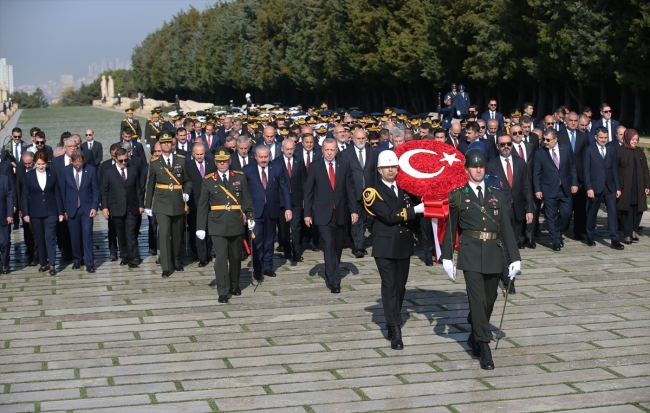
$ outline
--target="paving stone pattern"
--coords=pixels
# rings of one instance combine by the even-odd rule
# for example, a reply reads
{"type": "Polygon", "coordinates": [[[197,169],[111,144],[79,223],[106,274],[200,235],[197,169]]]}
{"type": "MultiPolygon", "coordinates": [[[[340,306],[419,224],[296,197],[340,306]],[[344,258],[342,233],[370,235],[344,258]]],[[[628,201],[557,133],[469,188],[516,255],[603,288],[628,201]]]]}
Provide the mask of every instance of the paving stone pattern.
{"type": "MultiPolygon", "coordinates": [[[[186,269],[162,280],[155,258],[147,255],[146,218],[139,241],[144,263],[135,270],[107,260],[105,219],[95,219],[96,273],[62,267],[57,277],[43,275],[34,267],[25,267],[22,230],[13,232],[12,273],[0,277],[0,412],[188,412],[264,411],[277,413],[420,412],[542,412],[627,413],[650,412],[650,237],[641,235],[641,241],[618,252],[601,243],[592,249],[567,237],[564,250],[558,253],[543,245],[549,241],[545,231],[536,250],[523,250],[523,275],[517,279],[517,294],[509,297],[500,347],[494,351],[496,370],[483,372],[466,348],[468,303],[461,274],[456,283],[449,280],[440,266],[427,267],[414,256],[404,306],[404,351],[392,351],[387,340],[379,296],[380,281],[373,258],[354,259],[349,248],[344,249],[342,294],[333,296],[325,286],[322,254],[307,250],[304,263],[293,264],[276,255],[277,278],[252,286],[250,262],[243,262],[242,296],[219,306],[216,290],[207,286],[213,276],[212,267],[200,268],[185,255],[186,269]]],[[[495,336],[504,302],[500,293],[491,322],[495,336]]],[[[606,237],[605,216],[600,213],[598,235],[606,237]]],[[[650,226],[650,220],[645,217],[641,225],[650,226]]]]}

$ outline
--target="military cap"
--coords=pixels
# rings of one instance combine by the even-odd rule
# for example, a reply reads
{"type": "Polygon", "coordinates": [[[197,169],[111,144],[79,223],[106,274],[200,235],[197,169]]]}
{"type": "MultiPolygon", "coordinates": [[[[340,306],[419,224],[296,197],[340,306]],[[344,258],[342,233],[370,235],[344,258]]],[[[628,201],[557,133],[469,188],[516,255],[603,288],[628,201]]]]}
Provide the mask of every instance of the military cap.
{"type": "Polygon", "coordinates": [[[435,119],[431,120],[431,127],[434,129],[436,129],[440,127],[440,121],[438,119],[435,119]]]}
{"type": "Polygon", "coordinates": [[[127,108],[126,110],[125,108],[125,113],[130,114],[134,113],[133,112],[133,108],[127,108]]]}
{"type": "Polygon", "coordinates": [[[318,124],[318,122],[316,118],[314,117],[309,117],[306,121],[307,124],[318,124]]]}
{"type": "Polygon", "coordinates": [[[328,105],[326,103],[322,103],[320,106],[320,109],[323,110],[324,110],[328,109],[328,105]]]}
{"type": "Polygon", "coordinates": [[[465,167],[468,167],[481,165],[485,166],[487,163],[486,157],[482,150],[474,148],[467,151],[465,155],[465,167]]]}
{"type": "Polygon", "coordinates": [[[211,150],[213,154],[216,161],[224,161],[229,160],[231,159],[232,149],[224,146],[220,146],[222,147],[216,147],[211,150]]]}
{"type": "Polygon", "coordinates": [[[280,127],[279,130],[280,135],[285,136],[287,136],[288,135],[290,131],[289,128],[285,127],[280,127]]]}
{"type": "Polygon", "coordinates": [[[510,116],[513,118],[519,118],[523,115],[522,114],[518,109],[514,109],[514,110],[510,112],[510,116]]]}
{"type": "Polygon", "coordinates": [[[444,98],[445,102],[447,100],[452,100],[452,95],[449,93],[445,95],[444,98]]]}
{"type": "Polygon", "coordinates": [[[154,107],[152,111],[152,113],[154,112],[158,113],[162,113],[162,108],[160,107],[154,107]]]}
{"type": "Polygon", "coordinates": [[[451,86],[452,89],[456,89],[457,88],[455,83],[452,83],[451,86]]]}
{"type": "Polygon", "coordinates": [[[380,127],[378,125],[374,125],[369,127],[366,129],[368,132],[378,132],[380,131],[380,127]]]}
{"type": "Polygon", "coordinates": [[[162,131],[157,134],[157,139],[159,143],[172,142],[174,135],[174,133],[170,131],[162,131]]]}
{"type": "Polygon", "coordinates": [[[315,130],[316,133],[322,135],[326,134],[327,132],[327,128],[323,125],[322,125],[316,129],[315,130]]]}
{"type": "Polygon", "coordinates": [[[151,110],[152,117],[157,117],[159,116],[161,112],[159,112],[155,110],[151,110]]]}
{"type": "Polygon", "coordinates": [[[465,86],[462,84],[461,83],[458,87],[459,90],[465,90],[465,86]]]}

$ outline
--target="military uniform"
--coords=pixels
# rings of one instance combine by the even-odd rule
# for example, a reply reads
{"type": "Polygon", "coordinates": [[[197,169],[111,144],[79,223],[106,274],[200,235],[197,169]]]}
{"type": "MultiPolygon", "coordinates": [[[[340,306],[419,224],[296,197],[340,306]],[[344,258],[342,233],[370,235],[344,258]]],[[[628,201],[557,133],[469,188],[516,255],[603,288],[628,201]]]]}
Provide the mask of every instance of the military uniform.
{"type": "Polygon", "coordinates": [[[148,119],[145,128],[144,139],[146,144],[153,146],[157,139],[157,135],[163,130],[163,123],[161,119],[157,110],[152,110],[152,117],[148,119]]]}
{"type": "MultiPolygon", "coordinates": [[[[186,204],[183,199],[183,194],[191,193],[192,183],[187,170],[184,156],[171,154],[169,166],[163,156],[151,158],[147,184],[145,208],[150,209],[156,216],[159,230],[160,252],[161,250],[160,261],[164,276],[168,276],[172,269],[183,271],[180,259],[184,220],[186,212],[186,204]]],[[[159,142],[172,142],[172,137],[169,132],[160,132],[159,142]]]]}
{"type": "Polygon", "coordinates": [[[220,297],[239,292],[239,280],[241,269],[241,262],[240,257],[242,246],[242,240],[245,230],[245,225],[242,213],[249,219],[254,219],[253,206],[245,176],[241,171],[227,170],[227,182],[223,181],[222,174],[217,171],[205,176],[198,205],[197,228],[208,228],[207,234],[211,237],[216,253],[214,268],[218,293],[220,297]]]}
{"type": "MultiPolygon", "coordinates": [[[[142,132],[139,120],[132,117],[130,121],[128,117],[121,120],[120,133],[119,135],[121,140],[123,128],[128,127],[132,130],[133,134],[133,139],[137,140],[142,137],[142,132]]],[[[133,114],[133,110],[129,108],[124,112],[133,114]]]]}

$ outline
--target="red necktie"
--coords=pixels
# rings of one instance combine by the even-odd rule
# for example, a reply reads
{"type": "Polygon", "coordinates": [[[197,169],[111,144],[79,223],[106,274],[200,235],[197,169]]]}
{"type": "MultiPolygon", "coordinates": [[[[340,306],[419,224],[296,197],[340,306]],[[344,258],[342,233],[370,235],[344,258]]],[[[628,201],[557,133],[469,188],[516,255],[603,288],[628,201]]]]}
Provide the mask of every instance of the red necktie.
{"type": "Polygon", "coordinates": [[[310,166],[310,152],[312,151],[307,151],[307,158],[306,165],[306,169],[309,170],[310,166]]]}
{"type": "MultiPolygon", "coordinates": [[[[262,169],[262,184],[265,191],[267,187],[267,176],[265,172],[265,168],[263,166],[262,169]]],[[[265,195],[264,202],[265,204],[266,202],[266,197],[265,195]]]]}
{"type": "Polygon", "coordinates": [[[292,173],[291,162],[289,158],[287,161],[287,169],[289,177],[290,178],[292,177],[292,173]]]}
{"type": "Polygon", "coordinates": [[[518,145],[519,149],[519,152],[520,158],[525,160],[525,159],[524,153],[522,147],[524,145],[519,144],[521,145],[518,145]]]}
{"type": "Polygon", "coordinates": [[[509,158],[505,158],[507,169],[507,180],[510,187],[512,188],[513,184],[513,176],[512,169],[509,158]]]}
{"type": "Polygon", "coordinates": [[[243,166],[246,166],[247,164],[247,157],[245,157],[241,158],[243,159],[243,166]]]}
{"type": "Polygon", "coordinates": [[[329,173],[330,183],[333,191],[335,188],[335,180],[336,178],[335,173],[332,162],[330,162],[329,165],[329,173]]]}

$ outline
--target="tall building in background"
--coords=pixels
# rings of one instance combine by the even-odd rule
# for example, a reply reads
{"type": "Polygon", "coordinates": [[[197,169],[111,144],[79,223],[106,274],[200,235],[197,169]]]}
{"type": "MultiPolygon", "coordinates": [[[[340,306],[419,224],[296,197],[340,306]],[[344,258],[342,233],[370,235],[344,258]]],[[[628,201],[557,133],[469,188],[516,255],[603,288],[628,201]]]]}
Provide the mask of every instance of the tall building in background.
{"type": "Polygon", "coordinates": [[[6,58],[0,58],[0,82],[4,81],[7,86],[9,95],[14,92],[13,71],[13,65],[7,65],[6,58]]]}

